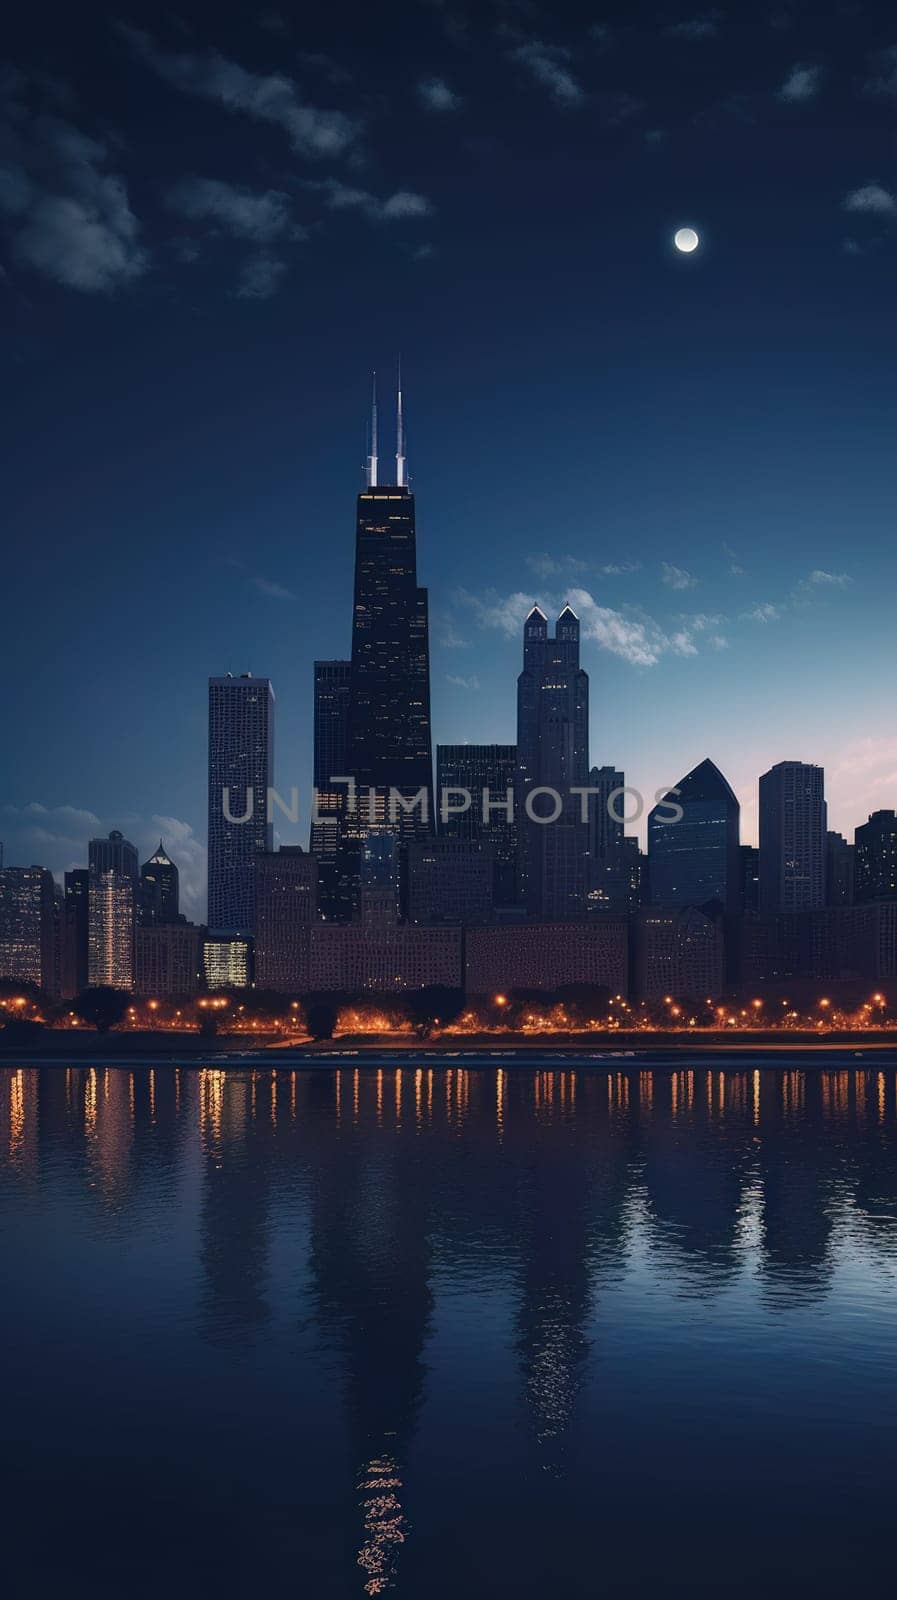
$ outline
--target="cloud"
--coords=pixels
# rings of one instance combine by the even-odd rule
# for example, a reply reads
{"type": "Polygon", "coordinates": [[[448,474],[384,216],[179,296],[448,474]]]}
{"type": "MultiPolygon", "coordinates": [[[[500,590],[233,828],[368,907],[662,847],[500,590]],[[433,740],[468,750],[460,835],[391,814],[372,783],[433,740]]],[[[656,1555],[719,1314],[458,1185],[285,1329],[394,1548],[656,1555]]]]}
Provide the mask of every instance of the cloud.
{"type": "Polygon", "coordinates": [[[897,199],[879,183],[873,180],[850,192],[843,201],[843,209],[849,212],[879,215],[893,215],[897,209],[897,199]]]}
{"type": "MultiPolygon", "coordinates": [[[[593,641],[601,648],[637,666],[653,667],[665,655],[693,656],[698,651],[689,629],[683,628],[670,635],[652,619],[642,614],[629,614],[599,604],[587,590],[572,587],[563,597],[551,596],[544,604],[548,612],[558,614],[567,601],[579,616],[583,638],[593,641]]],[[[531,593],[517,592],[503,597],[491,591],[481,597],[462,589],[456,595],[458,602],[473,613],[480,626],[498,630],[511,639],[520,635],[525,618],[534,603],[531,593]]]]}
{"type": "Polygon", "coordinates": [[[557,103],[568,108],[583,104],[585,97],[583,90],[566,65],[570,58],[570,51],[563,47],[546,44],[537,39],[518,44],[511,53],[512,59],[524,66],[537,83],[546,88],[557,103]]]}
{"type": "Polygon", "coordinates": [[[565,572],[584,572],[588,570],[587,563],[568,555],[553,557],[545,552],[526,555],[526,564],[538,577],[545,578],[565,572]]]}
{"type": "Polygon", "coordinates": [[[233,236],[265,243],[290,231],[294,238],[297,232],[291,218],[291,203],[288,194],[275,190],[257,192],[216,179],[186,177],[171,187],[165,196],[169,207],[187,220],[215,222],[233,236]]]}
{"type": "Polygon", "coordinates": [[[385,198],[380,198],[366,191],[343,183],[333,178],[319,181],[307,180],[305,187],[322,194],[329,210],[336,211],[358,211],[374,222],[388,222],[429,217],[433,211],[431,203],[425,196],[410,191],[400,190],[385,198]]]}
{"type": "Polygon", "coordinates": [[[666,562],[662,562],[662,582],[669,587],[677,591],[686,590],[696,586],[700,580],[686,570],[666,562]]]}
{"type": "Polygon", "coordinates": [[[291,590],[277,583],[260,576],[254,576],[250,581],[262,594],[270,598],[289,600],[293,600],[297,597],[291,590]]]}
{"type": "Polygon", "coordinates": [[[670,644],[675,653],[685,656],[694,656],[698,654],[698,649],[687,630],[679,630],[671,635],[670,644]]]}
{"type": "Polygon", "coordinates": [[[283,130],[296,153],[313,158],[333,158],[345,155],[357,142],[360,131],[359,123],[338,110],[322,110],[304,101],[295,82],[281,73],[255,74],[216,51],[168,54],[161,50],[147,32],[120,21],[114,26],[140,60],[165,81],[185,93],[192,94],[283,130]]]}
{"type": "Polygon", "coordinates": [[[22,77],[10,80],[4,105],[5,127],[0,145],[0,209],[15,261],[62,285],[89,293],[110,292],[147,271],[148,259],[139,241],[139,223],[130,206],[126,185],[120,176],[108,170],[108,147],[59,117],[32,111],[26,102],[28,87],[22,77]]]}
{"type": "Polygon", "coordinates": [[[777,97],[780,101],[793,104],[801,104],[812,100],[817,94],[821,86],[823,76],[822,69],[817,66],[796,65],[778,90],[777,97]]]}
{"type": "Polygon", "coordinates": [[[705,14],[670,25],[664,30],[667,36],[691,42],[699,42],[718,36],[720,15],[716,10],[705,14]]]}
{"type": "Polygon", "coordinates": [[[140,862],[148,859],[162,835],[180,874],[181,908],[191,919],[203,917],[206,885],[206,849],[189,823],[173,816],[156,814],[121,817],[100,817],[90,809],[69,804],[49,806],[37,801],[24,806],[4,805],[0,811],[0,823],[6,847],[6,864],[39,864],[49,869],[61,882],[64,872],[88,865],[88,845],[91,838],[104,836],[118,826],[137,847],[140,862]]]}
{"type": "Polygon", "coordinates": [[[729,559],[730,563],[729,571],[732,576],[739,577],[745,575],[745,569],[740,563],[739,557],[730,546],[723,541],[722,548],[729,559]]]}
{"type": "Polygon", "coordinates": [[[447,674],[446,681],[454,686],[465,690],[474,691],[479,691],[481,686],[479,678],[474,674],[466,677],[461,675],[447,674]]]}
{"type": "Polygon", "coordinates": [[[244,266],[234,293],[236,298],[259,301],[271,298],[276,291],[281,279],[287,270],[287,262],[266,254],[261,254],[251,258],[244,266]]]}
{"type": "Polygon", "coordinates": [[[681,614],[679,620],[688,627],[689,631],[702,633],[712,628],[717,628],[727,620],[723,614],[690,613],[692,614],[681,614]]]}
{"type": "Polygon", "coordinates": [[[743,620],[758,622],[763,624],[779,620],[782,613],[782,608],[769,602],[757,602],[748,610],[742,614],[743,620]]]}
{"type": "Polygon", "coordinates": [[[844,589],[852,583],[852,579],[847,573],[831,573],[822,569],[814,569],[809,575],[807,582],[814,586],[832,586],[844,589]]]}
{"type": "Polygon", "coordinates": [[[545,552],[529,554],[525,558],[526,564],[537,577],[544,579],[564,575],[571,577],[581,576],[591,571],[602,576],[618,576],[629,575],[641,569],[641,562],[612,562],[596,566],[586,561],[568,554],[552,556],[545,552]]]}
{"type": "Polygon", "coordinates": [[[431,112],[442,113],[457,110],[461,104],[460,98],[441,78],[432,78],[419,81],[417,88],[418,99],[424,108],[431,112]]]}
{"type": "Polygon", "coordinates": [[[878,52],[871,58],[873,70],[872,75],[864,84],[864,92],[873,96],[886,97],[897,97],[897,44],[878,52]]]}
{"type": "Polygon", "coordinates": [[[439,643],[443,648],[454,649],[462,649],[469,648],[471,642],[456,632],[453,625],[449,622],[445,625],[439,638],[439,643]]]}
{"type": "Polygon", "coordinates": [[[714,650],[719,651],[728,648],[728,639],[724,636],[716,634],[708,637],[707,643],[714,650]]]}

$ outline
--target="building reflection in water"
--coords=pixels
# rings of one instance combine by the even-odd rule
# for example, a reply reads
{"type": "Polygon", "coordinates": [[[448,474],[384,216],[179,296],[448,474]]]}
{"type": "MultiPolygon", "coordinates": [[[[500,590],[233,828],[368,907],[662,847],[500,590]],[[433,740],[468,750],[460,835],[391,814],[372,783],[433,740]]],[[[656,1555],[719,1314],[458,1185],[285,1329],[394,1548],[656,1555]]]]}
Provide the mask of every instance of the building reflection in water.
{"type": "Polygon", "coordinates": [[[279,1312],[272,1269],[272,1238],[295,1236],[306,1274],[291,1302],[306,1308],[324,1383],[331,1372],[352,1468],[343,1486],[358,1589],[373,1596],[396,1585],[415,1522],[415,1447],[429,1375],[427,1355],[435,1320],[434,1285],[483,1276],[507,1296],[509,1336],[504,1356],[513,1367],[533,1461],[546,1475],[562,1476],[575,1452],[583,1394],[602,1355],[603,1302],[636,1271],[648,1276],[654,1294],[712,1305],[735,1281],[755,1286],[774,1315],[826,1296],[847,1244],[893,1272],[897,1259],[897,1077],[893,1070],[723,1072],[698,1065],[668,1072],[444,1068],[412,1063],[322,1071],[105,1067],[0,1068],[0,1191],[4,1196],[52,1182],[61,1170],[102,1228],[128,1230],[148,1199],[163,1211],[177,1192],[197,1219],[198,1336],[223,1351],[265,1350],[279,1312]]]}

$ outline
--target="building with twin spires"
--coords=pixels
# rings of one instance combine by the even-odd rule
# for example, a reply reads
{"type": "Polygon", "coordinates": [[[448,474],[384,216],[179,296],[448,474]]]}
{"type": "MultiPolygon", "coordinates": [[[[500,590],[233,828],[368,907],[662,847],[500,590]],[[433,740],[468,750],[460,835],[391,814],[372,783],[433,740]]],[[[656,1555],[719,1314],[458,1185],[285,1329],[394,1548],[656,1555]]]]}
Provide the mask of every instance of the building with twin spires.
{"type": "Polygon", "coordinates": [[[312,824],[311,847],[321,866],[321,908],[326,920],[347,921],[359,914],[359,891],[365,835],[372,830],[394,832],[405,842],[430,836],[434,827],[429,658],[428,596],[417,580],[415,500],[407,481],[401,387],[398,393],[396,466],[393,483],[380,482],[375,394],[365,487],[357,498],[351,653],[349,661],[315,662],[315,784],[318,802],[312,824]],[[355,812],[349,808],[347,778],[354,781],[357,799],[355,812]],[[394,801],[391,814],[390,795],[401,796],[409,809],[394,801]]]}
{"type": "Polygon", "coordinates": [[[518,678],[516,806],[518,850],[518,894],[529,916],[546,920],[564,920],[584,915],[588,885],[589,827],[583,820],[581,797],[570,793],[573,787],[588,787],[589,680],[580,663],[580,622],[568,604],[557,619],[554,638],[549,635],[546,614],[535,604],[524,622],[524,666],[518,678]],[[561,812],[550,824],[537,819],[550,817],[557,803],[550,795],[532,795],[538,789],[554,790],[561,798],[561,812]]]}

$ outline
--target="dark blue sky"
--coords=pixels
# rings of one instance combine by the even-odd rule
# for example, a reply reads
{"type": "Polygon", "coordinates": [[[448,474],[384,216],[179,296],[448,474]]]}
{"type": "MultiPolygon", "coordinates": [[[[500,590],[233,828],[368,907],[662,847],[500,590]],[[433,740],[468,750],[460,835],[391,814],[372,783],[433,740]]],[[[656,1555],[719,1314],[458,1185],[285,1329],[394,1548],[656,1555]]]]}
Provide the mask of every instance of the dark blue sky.
{"type": "Polygon", "coordinates": [[[894,284],[897,261],[897,22],[886,7],[718,6],[455,5],[413,0],[379,8],[130,7],[117,13],[35,5],[7,27],[0,199],[4,341],[4,763],[0,823],[9,861],[42,860],[57,870],[85,858],[88,834],[118,824],[146,849],[163,830],[200,910],[205,799],[206,676],[226,669],[270,675],[277,695],[277,783],[301,788],[306,832],[314,658],[348,651],[355,493],[360,483],[370,368],[380,369],[385,456],[393,443],[387,390],[399,348],[403,357],[421,578],[431,589],[434,739],[513,739],[519,619],[532,600],[581,612],[591,685],[593,761],[615,761],[651,795],[709,754],[726,773],[744,804],[743,837],[754,837],[757,773],[784,756],[825,763],[832,822],[849,833],[870,809],[897,800],[897,739],[893,711],[895,348],[894,284]],[[703,237],[694,257],[676,256],[670,237],[685,222],[703,237]]]}

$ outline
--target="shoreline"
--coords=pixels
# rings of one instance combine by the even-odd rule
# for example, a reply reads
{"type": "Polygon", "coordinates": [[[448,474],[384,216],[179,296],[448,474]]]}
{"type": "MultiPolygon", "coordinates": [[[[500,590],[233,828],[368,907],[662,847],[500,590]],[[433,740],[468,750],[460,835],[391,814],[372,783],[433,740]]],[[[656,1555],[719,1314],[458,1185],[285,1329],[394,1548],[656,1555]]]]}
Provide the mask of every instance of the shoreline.
{"type": "Polygon", "coordinates": [[[217,1069],[263,1067],[273,1071],[421,1065],[466,1068],[645,1070],[706,1065],[742,1070],[755,1065],[772,1069],[851,1067],[855,1069],[897,1067],[897,1035],[890,1033],[776,1036],[753,1033],[655,1034],[572,1035],[561,1038],[468,1035],[422,1040],[409,1036],[346,1036],[331,1040],[294,1042],[276,1037],[245,1039],[236,1034],[209,1041],[192,1032],[165,1037],[155,1033],[97,1035],[84,1030],[75,1034],[52,1031],[29,1049],[0,1046],[0,1066],[120,1066],[174,1066],[217,1069]]]}

